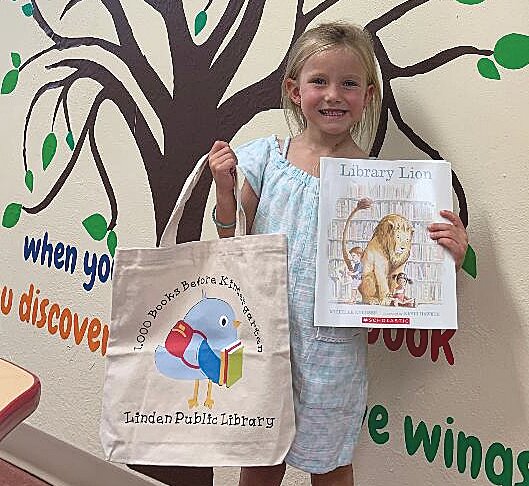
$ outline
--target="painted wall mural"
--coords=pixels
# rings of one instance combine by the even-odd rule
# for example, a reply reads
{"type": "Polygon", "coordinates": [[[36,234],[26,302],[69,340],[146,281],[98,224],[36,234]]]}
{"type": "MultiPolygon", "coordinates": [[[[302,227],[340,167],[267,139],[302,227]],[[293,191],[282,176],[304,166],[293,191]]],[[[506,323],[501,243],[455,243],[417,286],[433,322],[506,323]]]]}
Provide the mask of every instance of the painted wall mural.
{"type": "MultiPolygon", "coordinates": [[[[359,473],[378,485],[394,461],[410,469],[408,485],[431,465],[446,484],[529,485],[529,446],[474,423],[466,411],[473,406],[490,418],[498,404],[480,410],[471,396],[451,395],[450,385],[459,391],[482,378],[466,374],[471,358],[491,352],[481,348],[481,324],[489,329],[499,322],[493,300],[510,309],[526,303],[502,294],[502,266],[491,266],[497,254],[487,247],[488,233],[483,227],[490,217],[503,222],[505,208],[524,213],[526,206],[494,192],[505,176],[508,190],[521,182],[510,174],[523,172],[523,162],[516,162],[515,142],[506,141],[504,149],[515,154],[491,170],[488,158],[500,157],[487,139],[468,138],[480,154],[483,174],[469,173],[464,147],[454,148],[453,136],[434,137],[439,120],[428,107],[424,116],[414,116],[413,91],[425,83],[436,87],[454,84],[454,99],[467,82],[492,91],[456,109],[488,113],[500,133],[522,125],[515,115],[509,128],[503,128],[521,93],[511,88],[529,80],[529,31],[517,17],[529,20],[529,10],[521,0],[505,2],[503,17],[497,0],[395,0],[380,2],[354,2],[350,0],[293,0],[282,5],[278,0],[133,0],[2,0],[0,25],[10,33],[0,37],[0,104],[3,171],[0,238],[5,256],[0,284],[0,338],[19,363],[38,370],[52,393],[45,395],[34,424],[52,433],[69,423],[64,439],[96,454],[99,396],[107,343],[113,255],[118,244],[157,245],[184,182],[195,163],[216,139],[231,140],[263,121],[263,116],[280,108],[280,83],[289,47],[310,24],[344,17],[361,22],[373,37],[383,85],[382,115],[371,156],[381,155],[397,136],[419,154],[432,159],[455,158],[452,182],[460,216],[471,232],[471,241],[480,257],[480,279],[463,285],[459,331],[373,329],[368,333],[374,369],[392,372],[392,380],[375,375],[361,460],[370,465],[359,473]],[[495,12],[481,35],[468,35],[457,19],[485,19],[488,9],[495,12]],[[435,50],[423,49],[425,26],[434,18],[441,33],[433,34],[435,50]],[[74,411],[67,400],[89,395],[88,405],[74,411]],[[506,114],[500,109],[500,90],[512,92],[506,114]],[[152,206],[152,222],[147,213],[138,211],[138,205],[152,206]],[[130,171],[137,177],[129,187],[123,174],[130,171]],[[262,62],[268,71],[255,74],[252,67],[262,62]],[[489,192],[499,205],[484,205],[489,192]],[[387,468],[370,468],[388,457],[387,468]],[[264,27],[268,33],[268,42],[260,36],[264,27]],[[420,35],[410,28],[420,22],[420,35]],[[283,42],[279,55],[272,53],[283,42]]],[[[212,175],[205,173],[185,212],[177,238],[178,242],[200,239],[212,175]]],[[[528,398],[513,397],[521,426],[529,423],[522,418],[528,398]]],[[[499,255],[511,247],[489,228],[499,255]]],[[[465,265],[468,273],[476,276],[476,256],[472,250],[465,265]]],[[[506,343],[500,357],[510,356],[512,343],[506,343]]],[[[510,323],[523,321],[508,313],[510,323]]]]}
{"type": "MultiPolygon", "coordinates": [[[[65,55],[61,61],[48,65],[47,69],[70,67],[75,71],[64,78],[44,84],[38,89],[30,103],[26,119],[22,156],[25,172],[24,184],[31,193],[38,182],[26,159],[26,143],[32,110],[43,94],[52,89],[59,92],[50,125],[50,132],[42,142],[42,170],[46,170],[56,154],[58,138],[53,128],[60,109],[68,128],[65,140],[73,153],[59,177],[46,196],[39,204],[29,207],[20,202],[12,202],[5,208],[2,223],[5,228],[14,226],[22,213],[38,214],[50,204],[66,182],[87,139],[110,205],[110,218],[97,213],[88,216],[82,223],[95,240],[106,238],[111,255],[117,244],[116,225],[118,221],[118,206],[105,166],[111,161],[104,161],[100,155],[94,129],[100,106],[106,100],[112,101],[120,110],[129,127],[141,154],[149,180],[156,217],[156,233],[159,240],[184,181],[196,160],[209,149],[212,139],[231,140],[240,127],[247,123],[259,112],[280,107],[280,82],[286,60],[286,55],[275,71],[221,103],[227,86],[243,60],[261,21],[265,0],[252,0],[244,9],[244,0],[230,0],[223,16],[205,43],[199,46],[193,40],[193,32],[189,31],[182,2],[171,3],[152,0],[146,1],[164,20],[170,45],[173,70],[173,91],[169,91],[143,54],[120,2],[115,0],[102,0],[102,5],[111,15],[119,41],[115,43],[102,38],[64,36],[54,30],[42,14],[38,1],[21,5],[22,14],[32,17],[52,43],[22,62],[19,52],[11,52],[13,68],[4,75],[1,90],[2,95],[12,93],[34,61],[53,50],[63,51],[65,55]],[[68,58],[68,50],[80,46],[97,46],[125,62],[163,126],[164,140],[163,146],[157,141],[137,103],[110,69],[93,60],[68,58]],[[73,84],[85,77],[101,83],[102,88],[94,99],[81,131],[76,138],[71,129],[68,107],[68,94],[73,84]],[[218,50],[237,18],[243,11],[243,17],[235,33],[223,50],[218,50]],[[197,110],[197,99],[200,94],[200,110],[197,110]]],[[[382,115],[372,154],[377,157],[384,141],[389,113],[398,127],[413,144],[433,159],[442,159],[441,154],[410,127],[400,114],[391,83],[395,79],[426,74],[462,56],[478,56],[477,68],[482,76],[492,79],[501,79],[496,63],[506,69],[519,69],[529,64],[529,35],[509,33],[499,39],[493,50],[467,46],[457,46],[442,51],[430,58],[409,66],[398,66],[392,62],[378,34],[381,30],[430,0],[408,0],[368,23],[365,28],[372,34],[382,75],[383,88],[382,115]]],[[[207,174],[186,211],[178,241],[198,239],[211,176],[207,174]]],[[[311,22],[339,1],[327,0],[308,11],[304,12],[304,0],[299,0],[291,45],[311,22]]],[[[458,198],[460,215],[464,223],[468,225],[468,208],[462,184],[453,171],[453,186],[458,198]]],[[[194,35],[198,35],[207,23],[207,11],[211,1],[195,16],[194,35]]],[[[59,15],[61,20],[82,0],[70,0],[59,15]]],[[[485,0],[453,0],[468,5],[480,4],[485,0]]]]}

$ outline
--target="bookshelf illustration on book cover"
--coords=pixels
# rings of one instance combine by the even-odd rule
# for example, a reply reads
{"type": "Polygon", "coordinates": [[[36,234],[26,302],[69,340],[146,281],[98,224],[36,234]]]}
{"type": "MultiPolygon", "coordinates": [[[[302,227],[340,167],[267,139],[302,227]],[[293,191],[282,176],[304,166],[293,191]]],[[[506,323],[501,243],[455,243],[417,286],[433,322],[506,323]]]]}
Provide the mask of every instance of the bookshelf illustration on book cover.
{"type": "Polygon", "coordinates": [[[315,320],[320,325],[336,326],[456,328],[455,273],[453,261],[446,250],[429,237],[427,226],[434,221],[441,221],[439,210],[452,208],[450,178],[452,174],[448,162],[430,161],[393,161],[334,159],[322,159],[320,202],[315,320]]]}

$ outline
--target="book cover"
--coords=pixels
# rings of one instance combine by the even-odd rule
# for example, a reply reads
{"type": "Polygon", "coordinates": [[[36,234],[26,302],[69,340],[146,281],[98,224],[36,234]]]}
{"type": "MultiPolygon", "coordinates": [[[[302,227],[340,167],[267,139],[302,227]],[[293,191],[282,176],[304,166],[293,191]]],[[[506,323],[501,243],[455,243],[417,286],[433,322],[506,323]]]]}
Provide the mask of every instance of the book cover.
{"type": "Polygon", "coordinates": [[[448,251],[430,238],[427,227],[432,222],[447,222],[438,213],[443,209],[452,210],[451,167],[447,161],[390,161],[367,159],[349,159],[321,158],[315,314],[315,324],[322,326],[457,329],[457,311],[454,261],[448,251]]]}
{"type": "Polygon", "coordinates": [[[222,350],[221,354],[220,385],[224,384],[229,388],[242,377],[243,359],[243,353],[244,347],[241,341],[236,341],[236,342],[227,347],[222,350]]]}

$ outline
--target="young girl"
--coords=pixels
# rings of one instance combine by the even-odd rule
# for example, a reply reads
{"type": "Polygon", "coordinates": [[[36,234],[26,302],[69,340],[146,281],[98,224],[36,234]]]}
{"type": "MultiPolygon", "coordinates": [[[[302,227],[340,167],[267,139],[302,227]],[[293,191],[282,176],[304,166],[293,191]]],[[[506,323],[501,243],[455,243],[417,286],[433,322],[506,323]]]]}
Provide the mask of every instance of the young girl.
{"type": "MultiPolygon", "coordinates": [[[[212,214],[220,237],[233,236],[236,204],[233,193],[235,167],[237,162],[246,178],[242,191],[248,226],[252,233],[285,233],[288,238],[288,267],[292,373],[296,419],[296,436],[286,458],[287,463],[310,473],[313,486],[351,486],[353,482],[352,460],[366,406],[367,387],[366,370],[367,335],[365,329],[320,327],[313,321],[320,157],[366,158],[376,131],[380,107],[380,89],[372,44],[368,34],[359,28],[343,23],[328,23],[305,32],[291,49],[282,86],[283,105],[289,122],[294,122],[300,132],[291,139],[279,140],[276,136],[255,140],[240,147],[235,154],[226,142],[216,141],[209,154],[209,163],[216,185],[217,205],[212,214]]],[[[450,250],[459,266],[462,262],[467,243],[466,232],[459,218],[451,212],[441,212],[451,223],[431,224],[432,237],[450,250]]],[[[240,486],[280,486],[285,469],[283,465],[241,469],[240,486]]]]}

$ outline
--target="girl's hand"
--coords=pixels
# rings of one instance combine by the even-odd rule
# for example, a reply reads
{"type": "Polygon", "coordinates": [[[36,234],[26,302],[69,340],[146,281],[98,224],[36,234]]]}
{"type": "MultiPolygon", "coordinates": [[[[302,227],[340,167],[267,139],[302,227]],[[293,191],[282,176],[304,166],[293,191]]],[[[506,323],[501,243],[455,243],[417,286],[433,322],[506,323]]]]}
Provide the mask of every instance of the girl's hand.
{"type": "Polygon", "coordinates": [[[456,270],[459,270],[464,260],[468,244],[468,238],[466,230],[461,220],[458,215],[451,211],[443,210],[439,214],[450,221],[450,223],[433,223],[428,226],[430,233],[430,237],[448,250],[451,254],[455,261],[456,270]]]}
{"type": "Polygon", "coordinates": [[[213,145],[209,153],[209,165],[216,184],[217,193],[225,193],[229,192],[233,194],[233,192],[235,185],[235,174],[237,162],[237,157],[229,145],[229,144],[223,141],[216,141],[213,145]]]}

